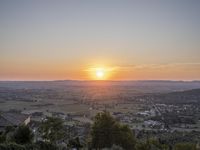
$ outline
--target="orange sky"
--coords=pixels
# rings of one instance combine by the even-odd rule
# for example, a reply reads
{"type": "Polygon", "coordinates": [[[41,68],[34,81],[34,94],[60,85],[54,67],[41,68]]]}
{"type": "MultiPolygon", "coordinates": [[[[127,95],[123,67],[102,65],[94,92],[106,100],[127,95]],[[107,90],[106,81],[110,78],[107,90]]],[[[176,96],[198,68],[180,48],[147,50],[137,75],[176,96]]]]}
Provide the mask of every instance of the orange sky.
{"type": "Polygon", "coordinates": [[[75,63],[70,64],[63,62],[58,63],[50,62],[36,62],[32,63],[27,61],[19,63],[19,61],[15,62],[11,60],[5,67],[2,62],[0,65],[1,70],[0,74],[1,80],[63,80],[67,79],[76,80],[95,80],[99,79],[95,75],[95,69],[100,67],[106,69],[105,76],[106,76],[105,80],[199,80],[200,70],[200,63],[184,63],[164,64],[160,64],[126,65],[117,65],[109,63],[105,64],[105,63],[100,64],[100,63],[93,63],[87,64],[88,63],[77,64],[73,64],[75,63]]]}
{"type": "Polygon", "coordinates": [[[180,3],[169,0],[165,1],[150,0],[138,1],[133,1],[125,0],[121,1],[111,0],[102,0],[98,1],[90,0],[84,2],[80,0],[74,1],[67,1],[57,0],[46,3],[46,1],[34,1],[13,0],[9,1],[0,1],[0,80],[66,80],[70,79],[75,80],[93,80],[97,79],[93,68],[106,68],[105,76],[101,79],[114,80],[200,80],[200,1],[191,2],[189,1],[184,1],[180,3]]]}

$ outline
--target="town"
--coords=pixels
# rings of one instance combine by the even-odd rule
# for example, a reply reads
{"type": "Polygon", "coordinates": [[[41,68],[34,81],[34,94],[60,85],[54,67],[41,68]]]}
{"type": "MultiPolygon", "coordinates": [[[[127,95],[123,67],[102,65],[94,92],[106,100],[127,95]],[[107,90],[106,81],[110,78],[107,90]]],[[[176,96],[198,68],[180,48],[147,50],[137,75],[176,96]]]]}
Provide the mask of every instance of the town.
{"type": "Polygon", "coordinates": [[[179,136],[180,142],[187,140],[197,144],[199,143],[200,127],[200,89],[194,89],[181,91],[177,91],[153,92],[148,91],[143,93],[140,91],[135,91],[134,86],[127,90],[127,86],[116,86],[112,85],[106,86],[99,85],[93,86],[67,86],[61,89],[45,85],[49,88],[40,89],[38,84],[38,89],[34,87],[30,88],[26,84],[22,89],[19,84],[16,88],[0,87],[0,101],[1,105],[0,108],[1,112],[0,119],[0,129],[2,133],[5,130],[7,125],[16,127],[22,124],[28,125],[33,131],[35,135],[35,141],[42,139],[39,130],[40,124],[49,117],[55,117],[63,120],[67,133],[67,139],[69,140],[74,137],[79,137],[81,143],[86,143],[90,133],[91,127],[93,123],[95,115],[99,112],[108,111],[117,120],[124,124],[128,125],[137,138],[145,140],[147,133],[149,137],[156,137],[163,141],[167,139],[169,135],[179,136]],[[190,139],[188,139],[187,135],[190,135],[190,139]]]}

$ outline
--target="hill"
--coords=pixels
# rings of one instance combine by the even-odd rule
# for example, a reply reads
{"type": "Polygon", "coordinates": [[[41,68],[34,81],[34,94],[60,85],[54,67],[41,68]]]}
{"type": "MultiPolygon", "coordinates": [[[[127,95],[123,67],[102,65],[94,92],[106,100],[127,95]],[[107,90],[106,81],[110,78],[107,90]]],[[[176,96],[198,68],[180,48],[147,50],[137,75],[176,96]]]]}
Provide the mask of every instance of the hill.
{"type": "Polygon", "coordinates": [[[199,105],[200,101],[200,89],[191,89],[193,90],[182,91],[174,92],[163,94],[156,94],[152,96],[153,101],[161,103],[174,104],[183,104],[198,103],[199,105]]]}

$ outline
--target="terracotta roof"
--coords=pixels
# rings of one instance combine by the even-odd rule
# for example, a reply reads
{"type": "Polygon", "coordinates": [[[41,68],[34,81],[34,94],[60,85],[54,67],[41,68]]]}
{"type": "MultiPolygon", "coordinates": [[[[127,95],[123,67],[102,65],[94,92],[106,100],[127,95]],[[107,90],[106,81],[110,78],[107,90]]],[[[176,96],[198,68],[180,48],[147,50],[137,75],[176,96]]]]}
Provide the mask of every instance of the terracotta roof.
{"type": "Polygon", "coordinates": [[[0,114],[0,126],[17,126],[24,122],[29,116],[28,115],[13,113],[4,113],[0,114]]]}

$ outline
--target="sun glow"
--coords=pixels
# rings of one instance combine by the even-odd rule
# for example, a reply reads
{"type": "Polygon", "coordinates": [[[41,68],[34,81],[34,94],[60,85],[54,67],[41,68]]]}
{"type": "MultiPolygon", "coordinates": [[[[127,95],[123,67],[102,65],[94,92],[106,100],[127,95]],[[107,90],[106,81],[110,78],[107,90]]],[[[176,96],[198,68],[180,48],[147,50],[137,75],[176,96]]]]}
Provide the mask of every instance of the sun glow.
{"type": "Polygon", "coordinates": [[[99,79],[103,79],[103,78],[105,75],[105,70],[101,68],[100,68],[96,70],[96,77],[99,79]]]}
{"type": "Polygon", "coordinates": [[[108,67],[102,66],[98,67],[92,67],[87,69],[88,72],[90,76],[89,78],[93,80],[107,80],[111,79],[112,76],[114,72],[115,68],[108,67]]]}

